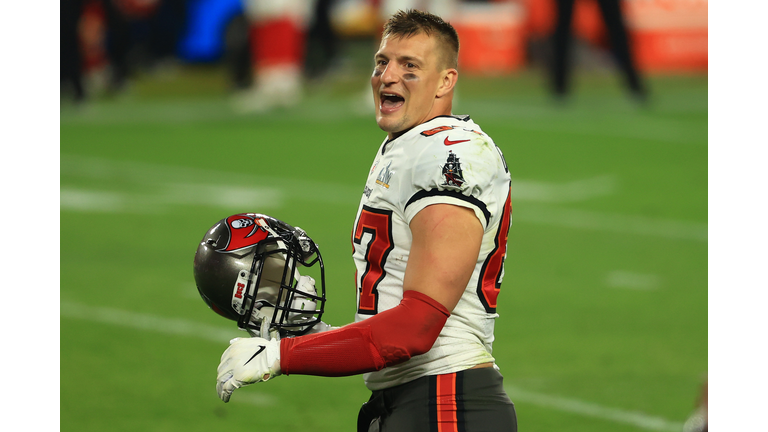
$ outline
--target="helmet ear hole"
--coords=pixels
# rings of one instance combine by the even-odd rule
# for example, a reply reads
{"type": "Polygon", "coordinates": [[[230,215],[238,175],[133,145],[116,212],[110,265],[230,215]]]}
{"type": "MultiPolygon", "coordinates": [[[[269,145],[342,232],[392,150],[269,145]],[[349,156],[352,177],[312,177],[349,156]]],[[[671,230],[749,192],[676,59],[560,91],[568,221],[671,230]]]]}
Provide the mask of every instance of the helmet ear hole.
{"type": "Polygon", "coordinates": [[[284,222],[266,215],[254,213],[243,213],[230,216],[221,220],[208,230],[198,246],[194,261],[194,276],[199,293],[207,305],[220,315],[238,322],[239,328],[260,330],[262,320],[269,322],[270,328],[279,330],[284,336],[304,334],[321,321],[325,301],[324,268],[318,247],[305,232],[284,222]],[[307,287],[307,280],[300,286],[301,272],[306,272],[312,281],[311,291],[307,287]]]}

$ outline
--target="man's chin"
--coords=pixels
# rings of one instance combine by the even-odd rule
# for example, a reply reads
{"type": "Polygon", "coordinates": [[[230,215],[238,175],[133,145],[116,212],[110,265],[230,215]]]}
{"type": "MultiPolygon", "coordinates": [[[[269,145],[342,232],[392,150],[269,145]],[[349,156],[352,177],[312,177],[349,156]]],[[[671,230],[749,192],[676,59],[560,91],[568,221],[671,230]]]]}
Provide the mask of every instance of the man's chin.
{"type": "Polygon", "coordinates": [[[388,133],[390,137],[398,135],[402,133],[405,129],[400,122],[395,122],[390,119],[381,116],[377,116],[377,123],[381,130],[388,133]]]}

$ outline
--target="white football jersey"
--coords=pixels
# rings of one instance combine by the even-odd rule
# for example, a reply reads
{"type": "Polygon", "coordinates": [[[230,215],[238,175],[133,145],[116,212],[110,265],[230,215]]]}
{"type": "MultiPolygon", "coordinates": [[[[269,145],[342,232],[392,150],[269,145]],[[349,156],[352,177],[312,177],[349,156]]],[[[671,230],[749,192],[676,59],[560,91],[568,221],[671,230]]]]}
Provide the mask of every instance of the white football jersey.
{"type": "MultiPolygon", "coordinates": [[[[364,375],[367,388],[376,390],[401,384],[423,376],[457,372],[482,363],[493,362],[492,347],[497,298],[502,279],[508,232],[511,221],[510,176],[500,148],[467,116],[439,116],[410,130],[396,139],[384,142],[378,150],[365,185],[352,234],[356,275],[358,309],[355,317],[356,323],[398,305],[403,297],[403,281],[412,241],[409,223],[420,210],[431,204],[447,203],[472,209],[483,226],[484,236],[474,271],[465,291],[430,351],[397,365],[364,375]]],[[[450,259],[450,251],[445,252],[446,259],[450,259]]]]}

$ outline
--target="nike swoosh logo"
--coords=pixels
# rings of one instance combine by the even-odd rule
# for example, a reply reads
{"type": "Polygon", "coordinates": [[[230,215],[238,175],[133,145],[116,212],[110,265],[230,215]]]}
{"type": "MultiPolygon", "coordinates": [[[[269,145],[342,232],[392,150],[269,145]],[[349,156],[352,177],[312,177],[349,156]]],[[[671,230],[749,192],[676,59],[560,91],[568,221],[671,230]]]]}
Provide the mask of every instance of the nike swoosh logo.
{"type": "Polygon", "coordinates": [[[469,139],[463,140],[450,141],[448,137],[446,137],[444,141],[444,144],[447,146],[453,145],[459,143],[470,141],[469,139]]]}
{"type": "Polygon", "coordinates": [[[246,365],[263,351],[264,351],[266,347],[264,345],[260,345],[259,348],[253,356],[247,361],[242,365],[246,365]]]}

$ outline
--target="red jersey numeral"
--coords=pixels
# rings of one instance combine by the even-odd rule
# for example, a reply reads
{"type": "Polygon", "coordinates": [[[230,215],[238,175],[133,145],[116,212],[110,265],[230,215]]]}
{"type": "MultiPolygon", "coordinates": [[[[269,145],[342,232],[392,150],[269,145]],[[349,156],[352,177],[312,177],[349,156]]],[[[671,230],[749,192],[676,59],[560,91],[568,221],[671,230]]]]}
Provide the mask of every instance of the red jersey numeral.
{"type": "Polygon", "coordinates": [[[359,296],[358,313],[372,315],[378,313],[378,285],[385,276],[384,265],[390,252],[394,247],[391,230],[391,218],[392,212],[363,206],[362,210],[357,223],[353,237],[353,243],[363,245],[362,241],[366,233],[370,236],[365,248],[365,260],[367,264],[364,274],[357,280],[359,296]]]}
{"type": "Polygon", "coordinates": [[[504,262],[506,256],[508,233],[510,225],[511,213],[511,190],[506,200],[503,211],[504,212],[495,239],[495,246],[484,262],[478,282],[477,293],[487,312],[492,313],[496,313],[497,301],[501,285],[501,280],[504,262]]]}

